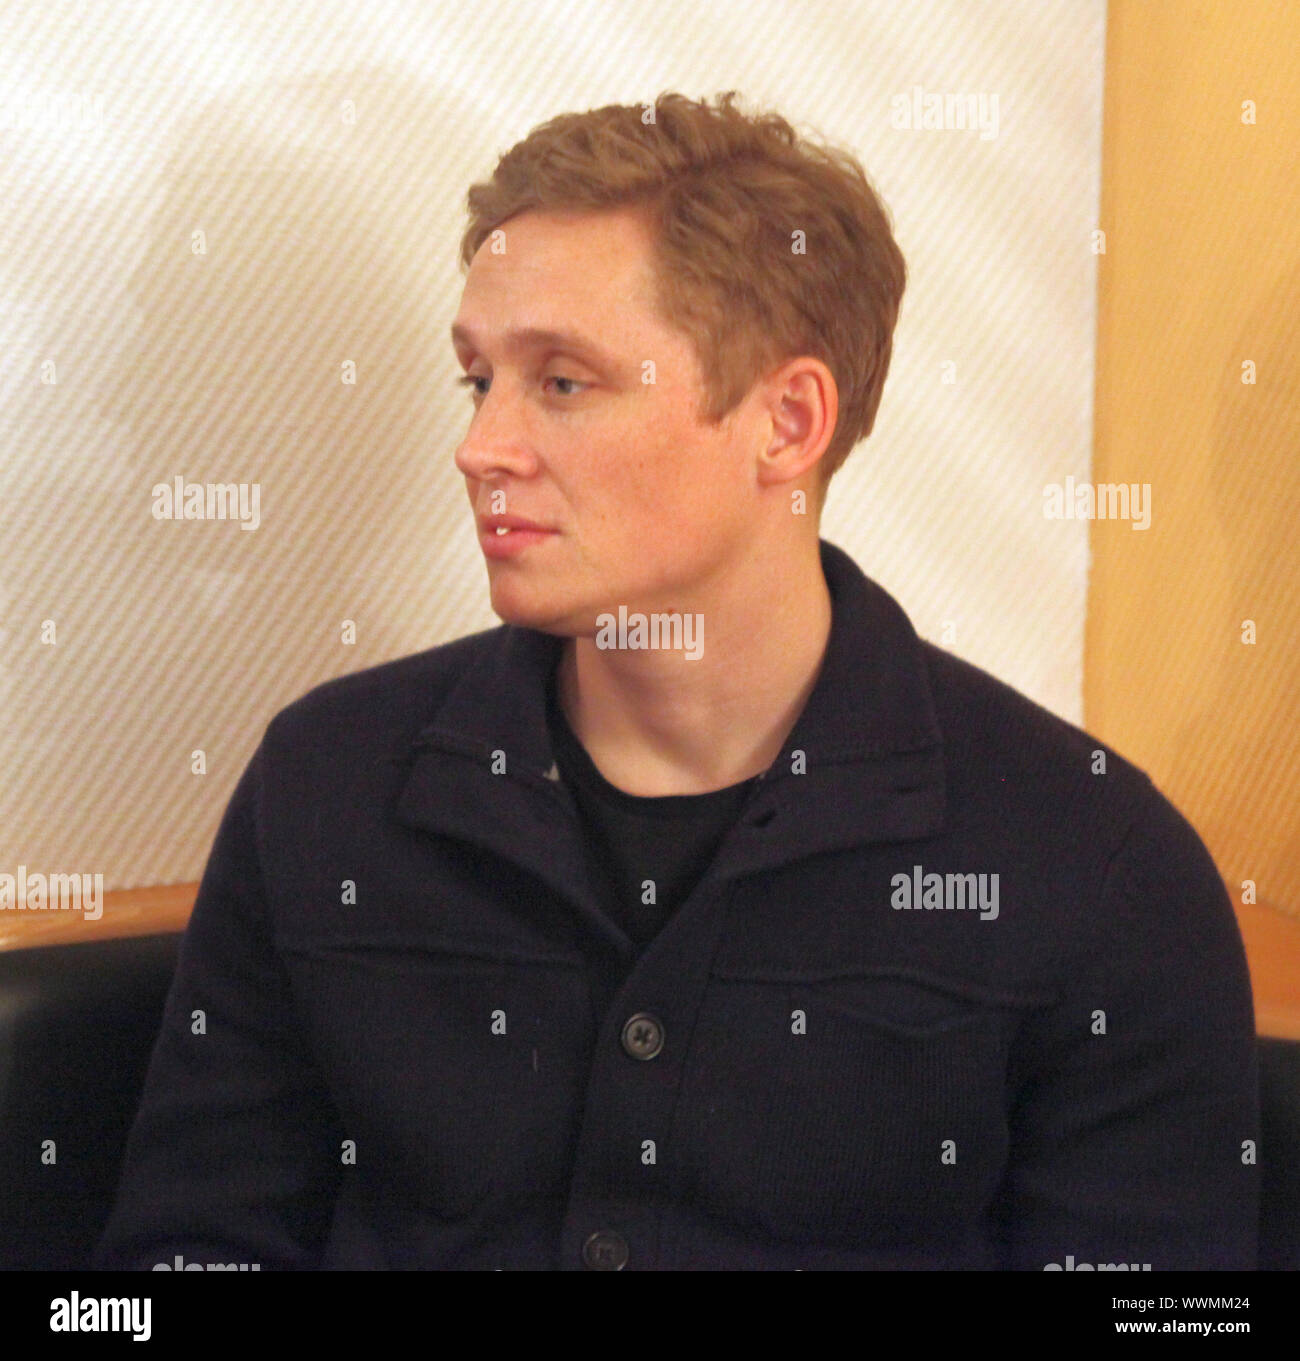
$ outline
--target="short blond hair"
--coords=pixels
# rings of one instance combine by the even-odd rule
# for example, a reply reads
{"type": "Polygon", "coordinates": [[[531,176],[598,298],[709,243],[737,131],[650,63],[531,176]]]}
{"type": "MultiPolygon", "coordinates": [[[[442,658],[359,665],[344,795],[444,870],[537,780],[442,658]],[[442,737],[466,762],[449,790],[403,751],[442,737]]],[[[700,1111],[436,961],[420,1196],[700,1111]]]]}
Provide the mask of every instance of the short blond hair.
{"type": "Polygon", "coordinates": [[[500,158],[490,178],[469,188],[469,222],[460,247],[466,267],[484,240],[506,220],[528,209],[576,211],[643,207],[654,233],[656,286],[661,314],[693,340],[708,386],[703,418],[717,422],[737,406],[759,378],[786,359],[808,353],[828,365],[840,395],[837,426],[822,460],[822,491],[852,449],[873,427],[891,357],[893,333],[906,280],[905,265],[884,207],[858,161],[847,151],[802,137],[777,113],[747,114],[735,106],[736,93],[730,90],[711,103],[664,92],[652,105],[609,105],[585,112],[561,114],[538,126],[500,158]]]}

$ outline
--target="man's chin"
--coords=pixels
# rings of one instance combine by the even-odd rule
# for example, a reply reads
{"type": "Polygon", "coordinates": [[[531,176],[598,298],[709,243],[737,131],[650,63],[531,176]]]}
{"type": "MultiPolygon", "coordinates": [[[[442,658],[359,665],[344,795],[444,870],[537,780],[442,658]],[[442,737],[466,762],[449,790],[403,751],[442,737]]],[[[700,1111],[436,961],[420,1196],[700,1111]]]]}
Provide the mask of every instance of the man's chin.
{"type": "Polygon", "coordinates": [[[522,590],[497,580],[492,583],[491,596],[491,608],[503,623],[571,637],[579,631],[571,611],[567,609],[551,594],[522,590]]]}

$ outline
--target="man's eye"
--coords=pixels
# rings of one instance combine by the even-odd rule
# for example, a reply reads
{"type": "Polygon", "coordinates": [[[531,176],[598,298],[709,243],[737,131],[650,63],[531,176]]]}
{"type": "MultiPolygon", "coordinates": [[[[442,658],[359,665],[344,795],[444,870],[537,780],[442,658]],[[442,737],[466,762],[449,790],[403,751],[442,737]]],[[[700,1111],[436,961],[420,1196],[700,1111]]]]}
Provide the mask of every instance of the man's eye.
{"type": "MultiPolygon", "coordinates": [[[[547,381],[559,384],[564,384],[575,385],[579,387],[584,387],[587,385],[581,380],[556,375],[552,375],[547,381]]],[[[576,395],[576,392],[561,390],[558,395],[565,396],[571,396],[576,395]]]]}
{"type": "MultiPolygon", "coordinates": [[[[589,385],[583,381],[558,375],[553,375],[543,381],[564,386],[558,387],[558,396],[569,397],[578,395],[574,388],[582,389],[589,385]]],[[[472,397],[484,397],[488,390],[486,386],[480,387],[479,384],[490,385],[491,379],[482,375],[464,375],[456,379],[458,385],[470,389],[472,397]]]]}

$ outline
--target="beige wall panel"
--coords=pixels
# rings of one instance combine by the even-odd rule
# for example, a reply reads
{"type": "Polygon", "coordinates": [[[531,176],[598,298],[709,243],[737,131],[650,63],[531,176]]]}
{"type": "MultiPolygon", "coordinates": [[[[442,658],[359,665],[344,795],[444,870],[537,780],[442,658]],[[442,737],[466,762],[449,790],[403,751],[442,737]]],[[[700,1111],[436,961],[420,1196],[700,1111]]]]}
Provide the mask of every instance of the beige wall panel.
{"type": "Polygon", "coordinates": [[[321,680],[494,624],[453,450],[469,413],[445,335],[461,287],[455,259],[465,187],[534,123],[566,108],[732,88],[856,149],[890,205],[913,273],[878,428],[835,480],[824,529],[901,599],[923,632],[992,669],[1070,719],[1080,718],[1088,526],[1043,518],[1043,484],[1089,473],[1096,267],[1088,237],[1097,220],[1104,6],[1097,0],[1033,4],[656,3],[232,3],[144,0],[131,5],[6,4],[0,29],[0,611],[0,871],[103,872],[108,889],[197,879],[232,787],[273,712],[321,680]],[[158,521],[150,517],[151,487],[177,478],[258,486],[261,523],[158,521]],[[985,127],[896,127],[916,91],[985,96],[985,127]],[[207,775],[191,774],[192,750],[206,752],[207,775]],[[357,644],[341,643],[342,621],[356,621],[357,644]],[[357,364],[356,385],[339,381],[346,360],[357,364]]]}

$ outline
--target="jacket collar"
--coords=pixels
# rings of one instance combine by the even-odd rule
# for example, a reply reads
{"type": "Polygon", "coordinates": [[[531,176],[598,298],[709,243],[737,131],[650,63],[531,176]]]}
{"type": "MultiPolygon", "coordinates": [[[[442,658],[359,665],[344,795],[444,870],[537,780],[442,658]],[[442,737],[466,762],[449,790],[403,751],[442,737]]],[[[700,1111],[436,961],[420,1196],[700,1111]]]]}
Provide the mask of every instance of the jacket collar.
{"type": "MultiPolygon", "coordinates": [[[[942,741],[920,641],[903,609],[840,548],[822,539],[819,553],[832,601],[832,623],[821,673],[781,753],[757,784],[709,872],[724,879],[775,867],[804,856],[867,843],[932,835],[943,827],[945,787],[942,741]]],[[[585,858],[576,806],[556,772],[546,716],[546,687],[564,646],[564,638],[505,624],[484,634],[471,663],[412,745],[413,764],[395,810],[402,824],[465,840],[521,865],[604,920],[586,881],[585,858]]]]}

